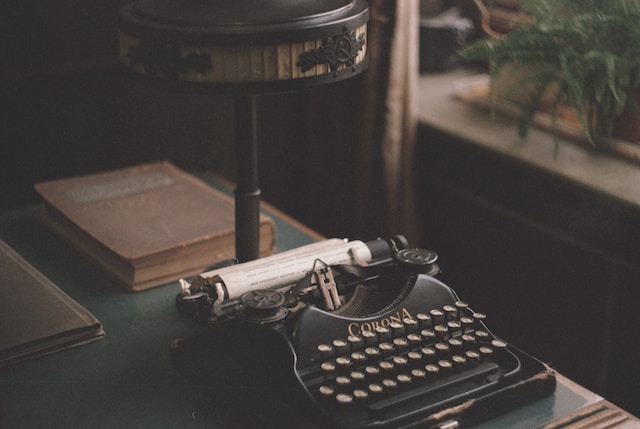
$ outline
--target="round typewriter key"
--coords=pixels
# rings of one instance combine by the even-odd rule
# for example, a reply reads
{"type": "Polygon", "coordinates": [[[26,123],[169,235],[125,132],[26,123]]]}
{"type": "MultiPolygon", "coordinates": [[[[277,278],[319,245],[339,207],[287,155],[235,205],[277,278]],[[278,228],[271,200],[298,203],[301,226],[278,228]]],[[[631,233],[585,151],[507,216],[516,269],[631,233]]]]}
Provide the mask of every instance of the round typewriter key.
{"type": "Polygon", "coordinates": [[[405,348],[409,346],[409,340],[406,338],[403,337],[399,338],[395,338],[393,341],[394,346],[400,349],[401,349],[405,348]]]}
{"type": "Polygon", "coordinates": [[[402,367],[402,366],[406,366],[408,363],[409,362],[407,357],[405,356],[399,355],[401,356],[395,356],[392,360],[394,364],[394,365],[402,367]]]}
{"type": "Polygon", "coordinates": [[[448,340],[448,343],[451,348],[455,350],[459,350],[462,348],[463,344],[463,340],[460,338],[459,338],[455,337],[457,338],[452,338],[448,340]]]}
{"type": "Polygon", "coordinates": [[[437,375],[440,371],[440,370],[439,366],[432,364],[426,364],[424,368],[427,375],[432,376],[437,375]]]}
{"type": "Polygon", "coordinates": [[[441,354],[445,354],[449,352],[450,350],[450,348],[448,344],[447,343],[439,342],[434,345],[434,347],[437,353],[441,354]]]}
{"type": "Polygon", "coordinates": [[[490,335],[487,331],[481,330],[477,330],[475,331],[475,335],[480,341],[485,340],[487,340],[490,336],[490,335]]]}
{"type": "Polygon", "coordinates": [[[401,387],[410,385],[412,381],[412,377],[410,375],[406,374],[398,374],[396,377],[399,386],[401,386],[401,387]]]}
{"type": "Polygon", "coordinates": [[[371,358],[375,358],[381,355],[381,352],[379,348],[377,347],[367,347],[364,351],[365,355],[371,358]]]}
{"type": "Polygon", "coordinates": [[[321,364],[321,368],[323,372],[327,374],[335,371],[336,367],[335,363],[331,362],[324,362],[321,364]]]}
{"type": "Polygon", "coordinates": [[[473,318],[477,321],[483,321],[487,318],[486,314],[478,312],[474,312],[476,313],[473,313],[473,318]]]}
{"type": "Polygon", "coordinates": [[[462,328],[463,330],[472,329],[472,328],[474,324],[474,320],[472,317],[464,316],[459,318],[461,325],[462,323],[462,328]]]}
{"type": "Polygon", "coordinates": [[[341,404],[350,404],[352,403],[354,398],[351,394],[345,393],[340,393],[336,395],[336,401],[341,404]]]}
{"type": "Polygon", "coordinates": [[[398,382],[394,379],[387,378],[381,381],[382,384],[385,389],[393,389],[397,388],[398,384],[398,382]]]}
{"type": "Polygon", "coordinates": [[[406,330],[407,333],[415,332],[416,331],[418,327],[418,323],[415,318],[407,317],[403,319],[403,320],[406,330]]]}
{"type": "Polygon", "coordinates": [[[380,368],[376,366],[369,366],[365,367],[364,371],[367,376],[378,376],[381,372],[380,368]]]}
{"type": "Polygon", "coordinates": [[[355,400],[361,401],[365,400],[369,397],[369,393],[365,390],[361,389],[357,389],[353,391],[353,396],[355,400]]]}
{"type": "Polygon", "coordinates": [[[460,368],[466,366],[467,362],[467,358],[465,356],[459,355],[455,355],[451,357],[451,360],[455,367],[456,367],[460,368]]]}
{"type": "Polygon", "coordinates": [[[362,362],[366,360],[367,358],[366,354],[363,352],[354,352],[351,354],[351,358],[356,364],[362,362]]]}
{"type": "Polygon", "coordinates": [[[430,327],[432,324],[432,319],[430,315],[425,313],[420,313],[416,315],[416,317],[417,321],[420,328],[430,327]]]}
{"type": "Polygon", "coordinates": [[[440,337],[444,337],[448,334],[449,330],[449,329],[446,325],[440,324],[441,325],[436,325],[434,328],[434,330],[440,337]]]}
{"type": "Polygon", "coordinates": [[[432,357],[436,355],[436,351],[435,348],[431,347],[424,347],[421,349],[421,353],[426,357],[432,357]]]}
{"type": "Polygon", "coordinates": [[[401,323],[396,321],[394,321],[389,324],[389,328],[392,335],[394,337],[400,336],[405,334],[405,328],[404,324],[401,323]]]}
{"type": "Polygon", "coordinates": [[[475,361],[479,361],[481,357],[480,353],[474,350],[469,350],[465,352],[465,356],[470,360],[475,361]]]}
{"type": "Polygon", "coordinates": [[[357,383],[362,381],[365,380],[366,377],[364,372],[360,371],[352,371],[349,375],[352,380],[357,383]]]}
{"type": "Polygon", "coordinates": [[[378,337],[378,341],[385,341],[391,338],[391,333],[388,327],[384,326],[377,326],[375,329],[376,332],[378,337]]]}
{"type": "Polygon", "coordinates": [[[390,361],[381,361],[379,365],[380,369],[384,372],[388,372],[386,373],[393,371],[394,367],[394,363],[390,361]]]}
{"type": "Polygon", "coordinates": [[[451,321],[447,322],[447,325],[450,330],[457,330],[461,329],[462,325],[460,321],[456,320],[449,320],[451,321]]]}
{"type": "Polygon", "coordinates": [[[410,364],[413,364],[421,362],[422,358],[422,354],[420,352],[414,351],[412,351],[407,354],[407,358],[410,364]]]}
{"type": "Polygon", "coordinates": [[[445,320],[450,320],[456,318],[457,314],[457,309],[455,306],[451,305],[445,305],[444,307],[443,305],[443,310],[445,318],[445,320]]]}
{"type": "Polygon", "coordinates": [[[393,353],[395,349],[394,345],[392,343],[384,342],[379,344],[379,348],[383,355],[387,356],[393,353]]]}
{"type": "Polygon", "coordinates": [[[456,301],[454,305],[459,309],[464,309],[468,308],[468,303],[464,301],[456,301]]]}
{"type": "Polygon", "coordinates": [[[384,391],[384,389],[382,385],[375,383],[368,385],[368,390],[371,394],[375,395],[379,395],[383,393],[384,391]]]}
{"type": "Polygon", "coordinates": [[[373,331],[363,331],[362,330],[361,335],[366,346],[367,345],[372,345],[377,343],[377,336],[375,332],[373,331]]]}
{"type": "Polygon", "coordinates": [[[335,389],[331,386],[325,385],[321,385],[318,390],[319,392],[322,397],[331,397],[335,393],[335,389]]]}
{"type": "Polygon", "coordinates": [[[407,336],[407,340],[408,340],[410,344],[417,344],[421,342],[422,341],[422,337],[418,334],[412,333],[407,336]]]}
{"type": "Polygon", "coordinates": [[[325,359],[331,356],[333,351],[333,347],[329,344],[321,344],[317,346],[318,353],[319,352],[322,359],[325,359]]]}
{"type": "Polygon", "coordinates": [[[352,363],[351,359],[349,357],[345,356],[341,356],[337,358],[336,359],[336,365],[339,367],[344,368],[349,367],[352,363]]]}
{"type": "Polygon", "coordinates": [[[474,335],[470,334],[463,334],[460,338],[462,341],[464,346],[471,346],[475,344],[476,342],[476,338],[474,335]]]}
{"type": "Polygon", "coordinates": [[[420,333],[424,340],[428,342],[434,340],[436,337],[436,332],[431,329],[423,329],[420,333]]]}
{"type": "Polygon", "coordinates": [[[332,343],[333,346],[337,353],[338,354],[344,353],[347,349],[348,345],[347,341],[343,339],[335,339],[332,343]]]}
{"type": "Polygon", "coordinates": [[[492,348],[487,346],[483,346],[478,349],[481,355],[485,357],[487,357],[493,355],[493,351],[494,352],[492,348]]]}
{"type": "Polygon", "coordinates": [[[508,344],[504,340],[498,339],[494,339],[491,343],[494,348],[498,349],[502,349],[506,348],[508,344]]]}
{"type": "Polygon", "coordinates": [[[351,380],[349,377],[345,376],[338,376],[337,378],[336,376],[335,383],[339,386],[346,386],[351,384],[351,380]]]}
{"type": "Polygon", "coordinates": [[[359,336],[351,335],[352,336],[348,336],[347,341],[353,350],[356,350],[362,347],[363,341],[364,343],[363,338],[359,336]]]}
{"type": "Polygon", "coordinates": [[[411,374],[414,379],[423,379],[425,378],[427,374],[425,370],[417,368],[416,368],[411,371],[411,374]]]}
{"type": "Polygon", "coordinates": [[[444,313],[442,310],[438,309],[431,309],[429,313],[434,324],[439,324],[443,322],[444,320],[444,313]]]}
{"type": "Polygon", "coordinates": [[[451,370],[453,366],[452,362],[449,360],[443,360],[445,359],[438,361],[438,366],[439,366],[441,370],[446,371],[451,370]]]}

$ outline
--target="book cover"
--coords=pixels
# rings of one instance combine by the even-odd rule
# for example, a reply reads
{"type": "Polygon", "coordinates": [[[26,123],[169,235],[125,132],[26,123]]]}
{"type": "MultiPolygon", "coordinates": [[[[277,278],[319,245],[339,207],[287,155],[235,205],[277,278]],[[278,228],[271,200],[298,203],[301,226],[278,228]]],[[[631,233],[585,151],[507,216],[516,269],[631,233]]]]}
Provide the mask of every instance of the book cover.
{"type": "MultiPolygon", "coordinates": [[[[45,202],[45,222],[123,283],[128,290],[137,291],[171,282],[183,277],[189,277],[218,262],[235,257],[234,201],[231,197],[211,187],[197,178],[179,169],[169,162],[164,161],[100,173],[39,183],[34,186],[45,202]]],[[[260,256],[271,254],[275,248],[275,223],[267,215],[260,215],[260,256]]]]}
{"type": "Polygon", "coordinates": [[[67,295],[46,277],[27,262],[2,240],[0,240],[0,313],[0,367],[28,359],[45,355],[100,339],[104,336],[104,330],[99,321],[87,310],[67,295]]]}

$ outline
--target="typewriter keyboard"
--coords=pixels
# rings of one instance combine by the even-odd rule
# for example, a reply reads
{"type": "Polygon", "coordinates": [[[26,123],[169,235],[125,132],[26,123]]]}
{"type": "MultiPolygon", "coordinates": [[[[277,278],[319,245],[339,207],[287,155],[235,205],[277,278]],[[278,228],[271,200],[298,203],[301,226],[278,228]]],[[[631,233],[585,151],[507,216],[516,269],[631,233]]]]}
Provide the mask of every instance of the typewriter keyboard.
{"type": "Polygon", "coordinates": [[[354,324],[350,331],[353,335],[317,344],[315,357],[307,368],[298,368],[298,374],[314,401],[334,415],[349,415],[358,420],[388,420],[397,417],[444,407],[454,398],[468,399],[482,393],[518,372],[520,361],[508,348],[506,342],[493,336],[484,324],[484,314],[473,312],[465,302],[458,302],[411,316],[386,319],[376,323],[354,324]]]}

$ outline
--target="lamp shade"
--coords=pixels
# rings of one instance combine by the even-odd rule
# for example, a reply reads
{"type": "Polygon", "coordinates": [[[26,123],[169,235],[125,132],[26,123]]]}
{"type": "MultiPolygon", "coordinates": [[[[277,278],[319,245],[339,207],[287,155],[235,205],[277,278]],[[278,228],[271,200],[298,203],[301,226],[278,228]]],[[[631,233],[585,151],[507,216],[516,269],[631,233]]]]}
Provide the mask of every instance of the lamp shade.
{"type": "Polygon", "coordinates": [[[368,61],[367,50],[367,23],[369,16],[368,3],[364,0],[137,0],[120,9],[120,44],[121,60],[135,75],[166,85],[175,85],[232,94],[293,90],[348,78],[366,69],[368,61]]]}

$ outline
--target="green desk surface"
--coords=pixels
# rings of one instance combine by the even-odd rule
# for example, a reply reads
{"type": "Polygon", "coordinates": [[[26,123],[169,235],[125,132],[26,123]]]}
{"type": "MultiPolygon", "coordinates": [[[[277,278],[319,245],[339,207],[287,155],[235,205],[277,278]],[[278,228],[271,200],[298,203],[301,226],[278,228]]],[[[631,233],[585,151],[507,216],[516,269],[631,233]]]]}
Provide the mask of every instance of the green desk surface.
{"type": "MultiPolygon", "coordinates": [[[[168,344],[175,338],[194,334],[201,328],[179,318],[173,304],[179,287],[175,283],[134,294],[125,292],[89,260],[80,255],[48,230],[40,220],[42,206],[33,206],[0,215],[0,237],[68,294],[92,312],[104,325],[107,337],[97,342],[0,369],[0,428],[223,428],[272,427],[258,415],[237,412],[234,407],[220,402],[224,395],[224,386],[199,386],[186,381],[171,364],[168,344]]],[[[486,424],[482,428],[512,427],[523,428],[537,427],[571,413],[601,399],[561,379],[556,394],[486,424]]],[[[284,250],[318,240],[316,235],[276,213],[271,213],[277,219],[278,249],[284,250]]]]}

